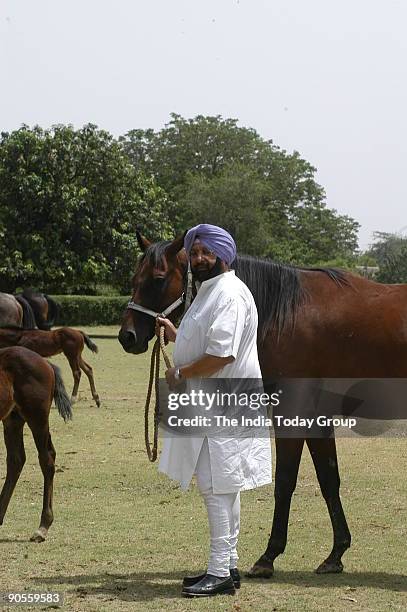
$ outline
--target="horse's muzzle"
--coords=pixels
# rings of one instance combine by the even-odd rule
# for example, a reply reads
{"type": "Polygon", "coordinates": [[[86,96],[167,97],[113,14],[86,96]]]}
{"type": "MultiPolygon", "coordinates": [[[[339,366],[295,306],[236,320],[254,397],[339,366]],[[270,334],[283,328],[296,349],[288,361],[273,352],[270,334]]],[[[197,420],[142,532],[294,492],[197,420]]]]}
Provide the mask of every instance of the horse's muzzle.
{"type": "Polygon", "coordinates": [[[140,345],[137,338],[136,332],[132,330],[121,330],[118,335],[118,339],[124,350],[129,353],[136,354],[140,354],[146,352],[148,347],[148,341],[140,345]]]}

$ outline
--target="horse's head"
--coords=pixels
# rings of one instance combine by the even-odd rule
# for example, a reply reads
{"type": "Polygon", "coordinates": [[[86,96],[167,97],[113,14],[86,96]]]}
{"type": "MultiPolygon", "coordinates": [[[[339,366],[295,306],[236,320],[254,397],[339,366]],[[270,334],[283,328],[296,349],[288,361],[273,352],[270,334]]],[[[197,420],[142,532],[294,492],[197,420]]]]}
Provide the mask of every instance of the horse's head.
{"type": "MultiPolygon", "coordinates": [[[[183,246],[184,235],[172,241],[152,243],[137,231],[137,238],[142,254],[137,266],[132,282],[132,303],[156,312],[161,313],[178,299],[182,295],[187,274],[187,258],[183,246]]],[[[155,329],[155,318],[149,314],[128,308],[124,314],[121,328],[118,337],[119,341],[126,352],[137,354],[145,352],[148,347],[148,342],[153,338],[155,329]]],[[[176,321],[182,313],[184,304],[180,304],[167,318],[176,321]]]]}

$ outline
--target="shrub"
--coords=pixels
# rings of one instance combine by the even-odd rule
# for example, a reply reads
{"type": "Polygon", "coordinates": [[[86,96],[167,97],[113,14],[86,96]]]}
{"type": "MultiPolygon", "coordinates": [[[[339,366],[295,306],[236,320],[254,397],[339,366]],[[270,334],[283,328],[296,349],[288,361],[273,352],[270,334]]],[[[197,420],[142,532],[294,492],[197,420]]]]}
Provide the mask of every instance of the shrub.
{"type": "Polygon", "coordinates": [[[56,322],[57,325],[77,326],[90,325],[116,325],[120,324],[124,311],[129,300],[129,296],[86,296],[64,295],[52,295],[51,297],[55,300],[59,307],[59,315],[56,322]]]}

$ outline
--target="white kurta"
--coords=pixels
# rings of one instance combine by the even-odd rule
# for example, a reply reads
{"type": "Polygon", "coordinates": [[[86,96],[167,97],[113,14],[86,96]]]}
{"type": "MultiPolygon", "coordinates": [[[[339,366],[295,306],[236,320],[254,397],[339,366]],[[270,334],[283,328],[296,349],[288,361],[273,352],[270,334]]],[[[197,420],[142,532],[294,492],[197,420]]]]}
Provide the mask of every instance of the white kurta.
{"type": "MultiPolygon", "coordinates": [[[[197,360],[206,354],[222,357],[233,356],[235,359],[213,375],[214,378],[262,379],[257,352],[257,331],[258,319],[256,306],[251,292],[232,270],[219,275],[202,283],[192,304],[183,319],[178,330],[173,356],[175,366],[181,367],[197,360]]],[[[270,437],[229,438],[208,436],[208,442],[212,475],[213,493],[228,493],[257,487],[271,482],[272,478],[270,437]]],[[[164,438],[158,471],[165,473],[171,478],[179,481],[182,488],[187,489],[194,473],[204,437],[181,436],[167,432],[164,438]]]]}

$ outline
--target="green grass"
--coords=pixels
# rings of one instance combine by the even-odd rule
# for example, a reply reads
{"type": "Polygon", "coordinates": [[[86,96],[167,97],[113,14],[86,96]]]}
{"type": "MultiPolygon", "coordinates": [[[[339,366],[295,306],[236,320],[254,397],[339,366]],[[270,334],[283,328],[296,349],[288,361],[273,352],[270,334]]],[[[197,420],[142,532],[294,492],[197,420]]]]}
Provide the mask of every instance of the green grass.
{"type": "MultiPolygon", "coordinates": [[[[96,385],[103,402],[100,411],[93,405],[86,377],[82,379],[73,422],[66,425],[52,409],[51,428],[57,453],[54,503],[55,521],[44,544],[29,543],[28,538],[38,525],[42,498],[42,480],[33,443],[28,429],[26,435],[27,462],[0,532],[0,590],[59,590],[65,593],[65,609],[77,611],[165,610],[307,610],[405,610],[407,606],[406,515],[407,500],[406,489],[407,439],[339,439],[338,446],[342,483],[342,498],[353,537],[353,546],[344,556],[345,574],[333,576],[315,576],[313,571],[331,549],[331,532],[328,515],[319,490],[308,453],[304,453],[297,490],[293,498],[287,552],[277,560],[275,577],[268,581],[244,581],[237,597],[219,597],[208,600],[187,600],[180,597],[180,582],[184,574],[204,569],[208,550],[208,536],[204,508],[195,487],[183,494],[174,482],[157,473],[157,466],[148,462],[143,443],[143,409],[150,357],[126,355],[115,339],[97,340],[101,352],[95,356],[86,350],[86,358],[94,368],[96,385]]],[[[265,549],[270,529],[273,509],[273,491],[271,485],[242,494],[242,521],[239,553],[241,570],[247,570],[265,549]]],[[[71,391],[72,377],[63,356],[53,360],[62,366],[66,386],[71,391]]],[[[96,333],[118,333],[114,328],[87,329],[96,333]]],[[[2,473],[3,478],[5,450],[1,445],[2,473]]]]}

